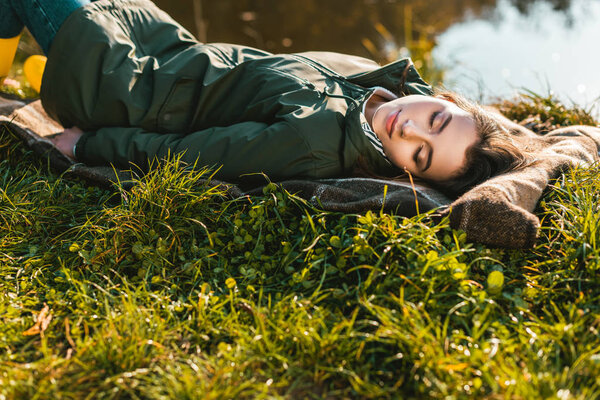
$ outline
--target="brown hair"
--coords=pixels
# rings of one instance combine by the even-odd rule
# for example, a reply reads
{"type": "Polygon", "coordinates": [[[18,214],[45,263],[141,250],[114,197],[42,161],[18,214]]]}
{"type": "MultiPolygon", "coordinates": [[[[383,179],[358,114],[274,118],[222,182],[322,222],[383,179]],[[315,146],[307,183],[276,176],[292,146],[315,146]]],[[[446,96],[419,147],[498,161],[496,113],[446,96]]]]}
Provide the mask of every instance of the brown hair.
{"type": "MultiPolygon", "coordinates": [[[[428,181],[432,186],[453,197],[462,194],[478,184],[494,176],[523,167],[527,161],[526,154],[518,146],[515,136],[521,133],[504,123],[505,119],[501,115],[485,109],[481,106],[466,99],[456,93],[444,91],[439,91],[434,94],[441,98],[454,103],[459,107],[471,115],[475,123],[479,139],[476,143],[468,148],[465,155],[466,161],[465,166],[453,177],[444,181],[428,181]]],[[[356,175],[374,177],[382,179],[390,179],[376,174],[363,157],[357,162],[356,175]]],[[[391,179],[401,181],[407,181],[407,174],[403,173],[391,179]]]]}
{"type": "Polygon", "coordinates": [[[527,161],[526,155],[519,147],[514,137],[520,133],[503,124],[503,118],[496,114],[483,108],[475,103],[470,102],[461,96],[451,92],[438,92],[437,96],[454,103],[460,108],[470,113],[475,123],[477,132],[480,140],[466,150],[466,165],[453,178],[440,182],[432,182],[443,191],[453,196],[460,195],[476,185],[494,176],[523,167],[527,161]]]}

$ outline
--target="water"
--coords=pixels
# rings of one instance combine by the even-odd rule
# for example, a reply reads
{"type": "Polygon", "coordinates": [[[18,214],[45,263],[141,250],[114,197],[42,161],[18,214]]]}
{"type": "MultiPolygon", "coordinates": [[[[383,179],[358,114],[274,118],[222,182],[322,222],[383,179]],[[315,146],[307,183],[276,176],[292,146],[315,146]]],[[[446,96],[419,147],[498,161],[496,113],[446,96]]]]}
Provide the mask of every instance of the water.
{"type": "Polygon", "coordinates": [[[454,25],[438,37],[438,44],[433,54],[435,59],[449,66],[445,81],[450,88],[488,98],[495,96],[507,97],[525,88],[541,93],[555,92],[559,97],[567,101],[571,100],[583,106],[591,106],[600,96],[600,83],[598,67],[600,63],[600,1],[574,0],[567,10],[556,11],[546,2],[533,3],[527,15],[520,14],[508,1],[499,1],[492,20],[471,19],[454,25]]]}
{"type": "Polygon", "coordinates": [[[318,50],[326,50],[352,54],[373,58],[381,62],[390,61],[405,41],[407,22],[412,26],[411,32],[416,37],[423,33],[429,36],[442,32],[455,23],[461,21],[468,15],[481,15],[496,4],[496,0],[430,0],[426,1],[394,0],[177,0],[155,0],[158,5],[167,11],[202,41],[236,43],[258,47],[273,52],[292,52],[318,50]],[[205,24],[199,28],[197,22],[200,18],[205,24]]]}
{"type": "Polygon", "coordinates": [[[589,106],[600,97],[600,82],[598,78],[600,27],[600,0],[375,0],[158,0],[157,3],[202,40],[243,44],[262,48],[272,52],[290,52],[314,50],[336,51],[372,58],[381,63],[389,62],[406,53],[405,45],[411,40],[432,53],[435,64],[445,69],[445,86],[474,98],[486,99],[511,96],[523,87],[543,94],[551,90],[561,98],[589,106]]]}

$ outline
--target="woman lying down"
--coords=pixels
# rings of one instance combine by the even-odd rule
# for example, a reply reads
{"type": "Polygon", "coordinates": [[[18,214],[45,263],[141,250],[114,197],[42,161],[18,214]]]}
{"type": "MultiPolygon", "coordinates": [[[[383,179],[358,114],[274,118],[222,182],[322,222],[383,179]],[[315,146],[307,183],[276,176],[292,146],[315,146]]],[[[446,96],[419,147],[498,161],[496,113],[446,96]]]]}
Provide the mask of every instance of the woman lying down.
{"type": "Polygon", "coordinates": [[[388,179],[418,178],[453,196],[460,196],[447,211],[453,226],[466,230],[471,240],[507,247],[532,246],[540,223],[531,212],[548,182],[567,166],[597,161],[600,132],[596,127],[577,126],[539,136],[496,113],[449,92],[435,92],[421,78],[408,58],[382,67],[370,60],[343,54],[319,52],[292,54],[274,54],[240,45],[199,43],[193,36],[148,0],[38,0],[36,8],[23,0],[0,0],[0,52],[26,25],[48,57],[41,90],[42,106],[67,129],[52,139],[56,147],[69,158],[90,165],[111,165],[128,169],[133,164],[145,170],[170,154],[180,154],[189,165],[220,167],[214,178],[239,183],[249,174],[264,173],[274,180],[348,177],[367,174],[388,179]]]}

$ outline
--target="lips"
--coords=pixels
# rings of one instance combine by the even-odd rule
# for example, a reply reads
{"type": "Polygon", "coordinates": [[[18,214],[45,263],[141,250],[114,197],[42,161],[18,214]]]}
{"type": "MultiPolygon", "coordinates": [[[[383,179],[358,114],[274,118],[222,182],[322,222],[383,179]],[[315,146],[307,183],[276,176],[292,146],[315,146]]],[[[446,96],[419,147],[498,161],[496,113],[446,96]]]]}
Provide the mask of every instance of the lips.
{"type": "Polygon", "coordinates": [[[386,122],[386,130],[388,134],[390,138],[392,134],[395,126],[395,124],[398,118],[400,111],[392,111],[388,116],[386,122]]]}

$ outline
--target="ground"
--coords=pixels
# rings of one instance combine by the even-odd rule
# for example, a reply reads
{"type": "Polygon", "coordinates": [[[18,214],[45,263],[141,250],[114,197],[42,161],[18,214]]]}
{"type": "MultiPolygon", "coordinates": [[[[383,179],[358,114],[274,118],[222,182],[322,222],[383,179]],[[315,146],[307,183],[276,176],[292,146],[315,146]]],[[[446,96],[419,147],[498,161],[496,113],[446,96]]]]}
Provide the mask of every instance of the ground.
{"type": "MultiPolygon", "coordinates": [[[[246,398],[598,398],[600,393],[600,309],[598,190],[600,178],[595,167],[568,172],[554,183],[535,211],[542,221],[541,235],[534,250],[506,251],[466,242],[466,234],[450,229],[446,220],[432,221],[427,214],[409,218],[374,212],[356,216],[324,212],[273,185],[266,186],[263,196],[232,200],[222,190],[203,183],[209,172],[183,173],[176,159],[141,179],[133,190],[103,190],[57,175],[4,129],[0,142],[0,383],[0,399],[84,398],[139,399],[246,398]]],[[[553,97],[530,94],[498,105],[509,116],[541,131],[560,125],[595,122],[587,111],[564,106],[553,97]]]]}

